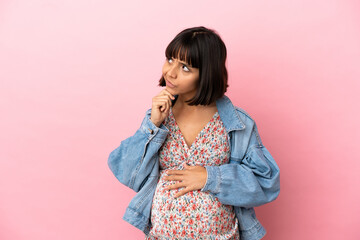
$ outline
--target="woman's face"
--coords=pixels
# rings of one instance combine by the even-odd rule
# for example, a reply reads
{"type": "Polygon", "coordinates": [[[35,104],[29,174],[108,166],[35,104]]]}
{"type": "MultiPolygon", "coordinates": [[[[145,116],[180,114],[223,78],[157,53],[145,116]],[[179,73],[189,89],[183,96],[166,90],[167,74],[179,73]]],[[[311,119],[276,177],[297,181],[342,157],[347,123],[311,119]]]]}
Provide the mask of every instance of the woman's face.
{"type": "Polygon", "coordinates": [[[171,59],[166,58],[165,62],[162,69],[162,73],[164,78],[166,82],[166,88],[171,94],[176,95],[183,95],[186,99],[190,99],[196,92],[196,84],[199,79],[199,69],[191,67],[190,65],[185,62],[179,60],[175,58],[169,58],[171,59]]]}

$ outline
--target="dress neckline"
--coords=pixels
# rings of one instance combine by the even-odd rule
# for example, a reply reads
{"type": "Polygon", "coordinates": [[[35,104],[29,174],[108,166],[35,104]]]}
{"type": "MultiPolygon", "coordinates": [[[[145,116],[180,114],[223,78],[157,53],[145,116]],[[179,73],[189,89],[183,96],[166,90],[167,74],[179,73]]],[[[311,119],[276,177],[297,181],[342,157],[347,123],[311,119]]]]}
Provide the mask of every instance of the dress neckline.
{"type": "Polygon", "coordinates": [[[184,146],[188,149],[186,150],[191,150],[200,137],[202,132],[215,120],[218,114],[218,111],[216,111],[209,121],[207,123],[201,130],[197,135],[193,142],[192,141],[190,148],[187,144],[179,126],[178,125],[172,111],[172,107],[170,107],[170,114],[174,122],[175,129],[176,128],[179,132],[180,136],[184,146]]]}

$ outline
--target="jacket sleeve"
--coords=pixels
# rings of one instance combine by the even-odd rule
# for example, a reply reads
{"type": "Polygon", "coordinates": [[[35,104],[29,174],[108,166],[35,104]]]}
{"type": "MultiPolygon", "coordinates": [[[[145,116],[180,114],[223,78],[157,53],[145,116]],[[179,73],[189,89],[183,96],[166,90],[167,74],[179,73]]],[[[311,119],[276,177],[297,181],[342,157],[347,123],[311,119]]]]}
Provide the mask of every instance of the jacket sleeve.
{"type": "Polygon", "coordinates": [[[154,167],[158,167],[158,151],[165,140],[169,132],[169,131],[162,123],[158,128],[150,119],[150,114],[151,109],[149,109],[139,128],[134,135],[120,142],[120,146],[113,150],[108,157],[108,166],[118,180],[123,184],[137,192],[140,190],[148,178],[154,167]]]}
{"type": "Polygon", "coordinates": [[[205,166],[207,173],[207,181],[201,191],[208,191],[216,197],[224,204],[248,208],[262,205],[272,201],[278,197],[280,190],[280,171],[278,166],[268,150],[262,144],[257,129],[256,124],[254,124],[252,129],[248,146],[243,159],[233,159],[227,164],[219,166],[205,166]]]}

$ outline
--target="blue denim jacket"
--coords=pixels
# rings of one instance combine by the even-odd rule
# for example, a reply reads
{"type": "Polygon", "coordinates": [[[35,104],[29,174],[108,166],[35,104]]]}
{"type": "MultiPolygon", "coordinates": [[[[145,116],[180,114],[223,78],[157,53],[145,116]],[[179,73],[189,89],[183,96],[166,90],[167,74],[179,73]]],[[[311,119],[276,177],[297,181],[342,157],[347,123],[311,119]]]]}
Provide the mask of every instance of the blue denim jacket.
{"type": "MultiPolygon", "coordinates": [[[[240,237],[244,240],[259,240],[267,233],[255,215],[254,207],[269,203],[278,197],[280,190],[280,171],[276,162],[262,143],[254,120],[242,109],[233,105],[230,99],[225,95],[216,101],[217,109],[228,135],[231,153],[229,163],[218,166],[205,166],[207,173],[207,181],[201,191],[213,194],[221,203],[234,206],[235,214],[238,220],[240,237]]],[[[158,128],[151,120],[151,107],[146,113],[140,127],[133,136],[121,141],[120,146],[111,152],[108,158],[108,165],[115,176],[121,183],[137,192],[127,208],[123,216],[124,220],[141,230],[147,235],[151,226],[151,213],[152,201],[159,178],[159,151],[170,130],[162,123],[158,128]]]]}

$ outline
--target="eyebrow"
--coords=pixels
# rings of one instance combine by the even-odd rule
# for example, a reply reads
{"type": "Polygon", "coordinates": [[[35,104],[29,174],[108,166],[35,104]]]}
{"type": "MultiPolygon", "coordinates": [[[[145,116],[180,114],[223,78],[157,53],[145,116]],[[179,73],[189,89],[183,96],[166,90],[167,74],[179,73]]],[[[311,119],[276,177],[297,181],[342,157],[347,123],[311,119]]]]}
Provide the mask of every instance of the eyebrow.
{"type": "Polygon", "coordinates": [[[191,65],[190,65],[185,62],[179,61],[178,59],[178,61],[188,67],[192,68],[191,65]]]}
{"type": "Polygon", "coordinates": [[[190,68],[191,68],[193,67],[188,64],[184,62],[178,61],[187,67],[190,68]]]}

